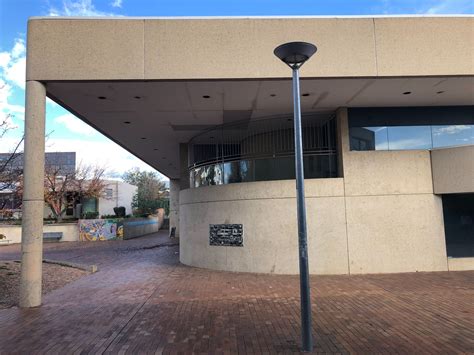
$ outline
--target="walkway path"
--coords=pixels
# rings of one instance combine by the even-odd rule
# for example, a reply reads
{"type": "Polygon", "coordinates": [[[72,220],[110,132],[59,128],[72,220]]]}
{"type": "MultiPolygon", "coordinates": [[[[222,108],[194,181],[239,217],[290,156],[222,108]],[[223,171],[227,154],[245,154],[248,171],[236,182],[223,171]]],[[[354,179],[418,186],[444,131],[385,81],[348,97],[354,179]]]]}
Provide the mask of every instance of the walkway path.
{"type": "MultiPolygon", "coordinates": [[[[299,352],[299,302],[297,277],[220,272],[187,267],[178,263],[178,246],[154,247],[167,240],[164,233],[134,240],[98,243],[73,243],[45,244],[45,258],[99,264],[99,272],[82,278],[48,294],[41,308],[25,310],[13,308],[0,311],[0,353],[131,353],[277,353],[299,352]]],[[[317,276],[311,278],[312,286],[315,352],[338,353],[469,353],[474,351],[474,314],[472,303],[474,296],[474,272],[455,272],[354,276],[317,276]]],[[[19,259],[19,246],[0,247],[0,259],[19,259]]]]}

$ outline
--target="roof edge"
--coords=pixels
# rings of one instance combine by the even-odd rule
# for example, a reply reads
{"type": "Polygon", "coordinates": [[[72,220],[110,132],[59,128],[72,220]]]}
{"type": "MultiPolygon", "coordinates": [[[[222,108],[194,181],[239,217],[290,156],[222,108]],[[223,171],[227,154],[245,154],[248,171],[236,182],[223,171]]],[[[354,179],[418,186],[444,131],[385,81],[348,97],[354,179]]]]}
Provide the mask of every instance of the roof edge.
{"type": "Polygon", "coordinates": [[[399,15],[292,15],[270,16],[154,16],[146,17],[148,16],[138,17],[134,16],[130,17],[122,16],[86,16],[82,17],[78,16],[33,16],[28,18],[28,20],[199,20],[252,19],[359,19],[394,18],[474,18],[474,14],[410,14],[406,15],[403,14],[399,15]]]}

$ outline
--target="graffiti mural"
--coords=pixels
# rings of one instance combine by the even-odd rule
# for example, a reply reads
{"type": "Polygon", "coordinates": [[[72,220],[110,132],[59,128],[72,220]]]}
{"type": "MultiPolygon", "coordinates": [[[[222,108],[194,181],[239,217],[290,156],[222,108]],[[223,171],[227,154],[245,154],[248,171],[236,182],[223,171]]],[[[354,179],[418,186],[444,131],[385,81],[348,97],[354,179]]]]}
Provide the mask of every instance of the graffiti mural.
{"type": "Polygon", "coordinates": [[[117,239],[123,239],[123,223],[121,220],[113,219],[91,219],[89,220],[79,220],[79,241],[99,241],[117,239]]]}

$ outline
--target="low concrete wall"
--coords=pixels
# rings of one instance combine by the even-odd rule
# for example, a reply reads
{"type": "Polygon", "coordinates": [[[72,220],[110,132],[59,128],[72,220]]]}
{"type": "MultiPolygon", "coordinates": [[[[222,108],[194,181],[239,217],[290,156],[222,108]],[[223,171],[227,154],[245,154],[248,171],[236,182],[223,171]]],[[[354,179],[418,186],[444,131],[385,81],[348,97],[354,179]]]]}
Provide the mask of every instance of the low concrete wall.
{"type": "Polygon", "coordinates": [[[474,257],[466,257],[464,258],[448,258],[448,267],[449,271],[461,271],[474,270],[474,257]]]}
{"type": "Polygon", "coordinates": [[[126,218],[102,219],[80,220],[78,221],[79,229],[79,240],[84,241],[100,241],[118,239],[130,239],[157,232],[162,226],[164,218],[164,209],[159,209],[157,213],[146,218],[126,218]]]}
{"type": "MultiPolygon", "coordinates": [[[[49,224],[43,226],[43,233],[54,232],[63,232],[60,242],[78,241],[81,240],[85,241],[114,239],[118,238],[129,239],[156,232],[160,229],[163,224],[164,218],[164,209],[159,209],[157,214],[146,218],[120,219],[114,219],[106,220],[102,219],[92,220],[79,220],[78,223],[71,223],[49,224]],[[87,222],[89,228],[94,229],[93,233],[95,233],[96,239],[93,234],[90,238],[80,238],[80,222],[87,222]],[[105,234],[98,230],[94,222],[100,223],[110,230],[105,234]],[[109,227],[113,225],[114,223],[116,227],[109,227]]],[[[0,241],[0,245],[5,244],[10,244],[21,243],[21,237],[22,229],[21,225],[0,225],[0,234],[6,235],[6,239],[0,241]]],[[[92,231],[86,231],[90,234],[92,231]]]]}
{"type": "MultiPolygon", "coordinates": [[[[76,223],[63,223],[59,224],[44,225],[43,231],[44,233],[51,232],[62,232],[63,235],[60,241],[62,242],[67,241],[79,241],[79,232],[76,223]]],[[[21,233],[22,229],[21,225],[0,225],[0,233],[6,236],[10,244],[21,243],[21,233]]]]}
{"type": "Polygon", "coordinates": [[[462,193],[470,193],[474,192],[474,145],[460,147],[436,149],[431,151],[433,181],[434,193],[439,194],[462,193]]]}
{"type": "Polygon", "coordinates": [[[138,237],[149,234],[158,232],[162,225],[164,220],[164,210],[160,209],[159,214],[150,216],[147,218],[137,218],[127,219],[123,220],[123,239],[130,239],[138,237]]]}

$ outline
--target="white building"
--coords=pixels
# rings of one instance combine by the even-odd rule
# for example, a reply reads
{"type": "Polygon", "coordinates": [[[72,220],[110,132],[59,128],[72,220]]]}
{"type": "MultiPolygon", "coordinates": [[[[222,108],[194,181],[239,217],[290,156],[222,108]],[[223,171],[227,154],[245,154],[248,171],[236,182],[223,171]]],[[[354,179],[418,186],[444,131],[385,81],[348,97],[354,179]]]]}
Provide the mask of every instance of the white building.
{"type": "Polygon", "coordinates": [[[122,206],[126,208],[126,214],[132,214],[132,201],[138,187],[125,182],[121,181],[106,180],[107,185],[104,191],[104,195],[99,199],[98,204],[98,211],[100,216],[105,215],[114,215],[114,208],[122,206]]]}

